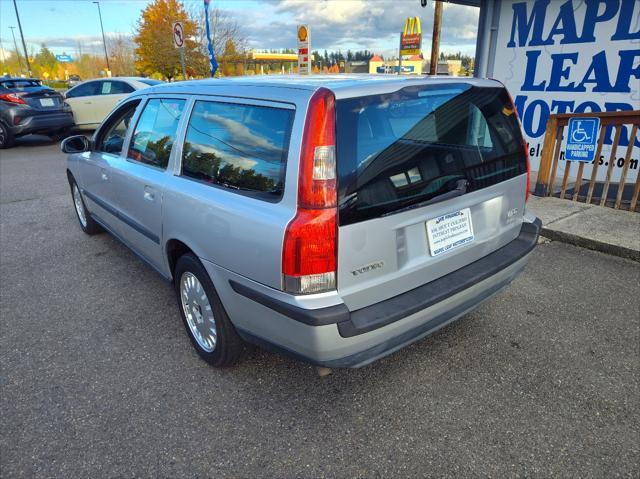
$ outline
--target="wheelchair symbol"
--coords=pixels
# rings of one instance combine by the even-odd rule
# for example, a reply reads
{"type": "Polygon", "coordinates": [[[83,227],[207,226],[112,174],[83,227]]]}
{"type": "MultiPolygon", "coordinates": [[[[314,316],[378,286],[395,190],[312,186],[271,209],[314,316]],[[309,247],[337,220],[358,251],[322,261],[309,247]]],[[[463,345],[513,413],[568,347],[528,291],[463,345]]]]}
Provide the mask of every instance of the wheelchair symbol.
{"type": "Polygon", "coordinates": [[[581,127],[582,121],[576,121],[576,127],[573,131],[571,137],[572,141],[576,143],[583,143],[588,142],[592,139],[588,132],[581,127]]]}

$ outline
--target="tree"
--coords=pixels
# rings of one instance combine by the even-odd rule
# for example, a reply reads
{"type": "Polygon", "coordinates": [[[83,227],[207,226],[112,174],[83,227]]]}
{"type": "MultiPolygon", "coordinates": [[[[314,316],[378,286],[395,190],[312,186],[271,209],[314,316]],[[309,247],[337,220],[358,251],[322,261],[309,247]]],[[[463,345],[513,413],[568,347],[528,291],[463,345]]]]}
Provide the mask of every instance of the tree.
{"type": "Polygon", "coordinates": [[[180,21],[184,28],[185,45],[184,50],[188,73],[194,74],[196,69],[192,65],[203,63],[202,54],[196,41],[192,40],[198,33],[197,24],[191,19],[182,5],[175,0],[155,0],[144,9],[138,22],[136,34],[134,40],[137,46],[135,52],[137,57],[136,68],[141,72],[148,75],[159,73],[167,78],[174,78],[180,74],[180,52],[173,46],[172,33],[173,22],[180,21]]]}
{"type": "Polygon", "coordinates": [[[131,43],[131,39],[119,34],[117,36],[109,38],[109,49],[110,64],[113,75],[118,76],[132,76],[136,74],[135,59],[133,46],[131,43]]]}
{"type": "MultiPolygon", "coordinates": [[[[219,64],[224,66],[225,74],[232,74],[233,68],[226,67],[225,63],[233,62],[238,63],[242,62],[246,56],[248,42],[241,30],[239,24],[229,16],[227,12],[221,10],[211,2],[209,9],[209,19],[211,30],[211,37],[215,56],[219,64]],[[232,46],[232,51],[228,48],[232,46]]],[[[190,9],[191,17],[195,19],[198,27],[196,37],[196,42],[199,46],[202,61],[199,65],[195,66],[199,75],[208,76],[210,70],[208,58],[208,50],[206,34],[204,10],[200,1],[190,9]]],[[[279,51],[272,49],[271,54],[279,51]]]]}
{"type": "Polygon", "coordinates": [[[69,65],[69,72],[77,74],[83,79],[96,78],[103,69],[105,68],[103,56],[91,55],[83,52],[82,45],[78,43],[73,63],[69,65]]]}
{"type": "Polygon", "coordinates": [[[7,52],[6,50],[0,63],[0,75],[20,76],[20,74],[26,74],[24,62],[24,58],[20,54],[14,50],[7,52]]]}
{"type": "Polygon", "coordinates": [[[55,55],[47,48],[45,44],[42,44],[41,49],[37,55],[35,56],[32,68],[35,74],[42,77],[55,77],[57,73],[58,65],[55,55]]]}

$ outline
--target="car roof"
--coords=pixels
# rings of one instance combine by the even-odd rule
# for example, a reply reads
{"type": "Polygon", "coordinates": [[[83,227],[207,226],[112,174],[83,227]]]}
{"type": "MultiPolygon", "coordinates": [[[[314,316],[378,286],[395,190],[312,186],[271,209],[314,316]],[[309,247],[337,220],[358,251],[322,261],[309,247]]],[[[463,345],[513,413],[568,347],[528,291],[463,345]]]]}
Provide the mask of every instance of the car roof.
{"type": "Polygon", "coordinates": [[[148,78],[142,77],[133,77],[117,76],[115,77],[109,77],[93,78],[85,80],[85,82],[100,81],[118,80],[129,81],[136,81],[145,80],[148,78]]]}
{"type": "Polygon", "coordinates": [[[219,88],[241,87],[270,87],[314,91],[322,86],[334,92],[337,98],[343,98],[376,93],[392,92],[407,86],[435,84],[468,83],[478,86],[503,86],[495,80],[465,77],[414,75],[347,74],[286,75],[266,75],[246,76],[184,81],[157,85],[145,90],[140,94],[169,93],[212,94],[219,88]]]}
{"type": "Polygon", "coordinates": [[[0,82],[11,81],[33,81],[40,82],[43,80],[36,78],[32,78],[12,77],[8,77],[4,76],[6,77],[0,77],[0,82]]]}

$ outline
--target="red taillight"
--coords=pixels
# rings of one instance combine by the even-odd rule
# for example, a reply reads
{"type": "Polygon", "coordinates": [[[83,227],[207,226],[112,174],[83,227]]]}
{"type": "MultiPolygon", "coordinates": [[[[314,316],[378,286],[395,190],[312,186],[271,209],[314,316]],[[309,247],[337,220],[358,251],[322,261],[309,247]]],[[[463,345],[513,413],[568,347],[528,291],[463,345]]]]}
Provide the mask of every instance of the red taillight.
{"type": "Polygon", "coordinates": [[[335,97],[329,90],[321,88],[311,97],[306,118],[302,142],[298,194],[298,205],[302,208],[327,208],[336,206],[335,136],[335,97]]]}
{"type": "Polygon", "coordinates": [[[328,89],[320,88],[310,99],[302,140],[298,188],[298,205],[296,215],[287,227],[283,247],[283,286],[286,291],[296,294],[305,294],[322,292],[335,288],[337,243],[337,205],[336,178],[335,133],[335,97],[328,89]]]}
{"type": "Polygon", "coordinates": [[[26,103],[22,98],[17,95],[12,93],[7,93],[9,94],[0,94],[0,100],[16,104],[26,104],[26,103]]]}

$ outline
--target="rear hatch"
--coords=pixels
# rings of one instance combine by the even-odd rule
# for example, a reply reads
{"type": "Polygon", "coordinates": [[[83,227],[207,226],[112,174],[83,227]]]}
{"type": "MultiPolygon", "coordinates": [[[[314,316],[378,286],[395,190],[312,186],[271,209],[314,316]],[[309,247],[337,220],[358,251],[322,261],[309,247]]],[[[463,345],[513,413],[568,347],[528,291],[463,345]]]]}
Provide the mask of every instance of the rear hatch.
{"type": "Polygon", "coordinates": [[[36,80],[25,79],[23,80],[14,80],[0,81],[0,88],[4,91],[12,93],[24,101],[27,105],[36,110],[43,111],[59,110],[63,104],[63,98],[58,92],[48,87],[42,86],[40,82],[36,80]]]}
{"type": "Polygon", "coordinates": [[[339,222],[338,235],[338,291],[348,308],[354,310],[382,301],[434,280],[481,258],[516,238],[521,227],[527,179],[527,158],[519,123],[508,92],[500,86],[481,86],[457,82],[407,87],[392,93],[337,100],[337,153],[339,222]]]}

